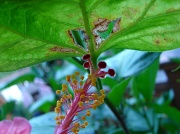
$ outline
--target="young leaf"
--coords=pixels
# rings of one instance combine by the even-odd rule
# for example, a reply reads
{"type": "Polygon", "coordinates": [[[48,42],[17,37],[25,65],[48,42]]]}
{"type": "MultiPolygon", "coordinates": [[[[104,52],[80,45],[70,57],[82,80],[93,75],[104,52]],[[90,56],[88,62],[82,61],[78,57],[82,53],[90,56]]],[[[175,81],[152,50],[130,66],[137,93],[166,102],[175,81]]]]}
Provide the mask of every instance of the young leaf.
{"type": "Polygon", "coordinates": [[[119,106],[120,103],[125,91],[128,84],[130,80],[130,78],[129,78],[125,80],[124,80],[120,83],[113,87],[109,93],[108,92],[108,97],[114,106],[119,106]]]}

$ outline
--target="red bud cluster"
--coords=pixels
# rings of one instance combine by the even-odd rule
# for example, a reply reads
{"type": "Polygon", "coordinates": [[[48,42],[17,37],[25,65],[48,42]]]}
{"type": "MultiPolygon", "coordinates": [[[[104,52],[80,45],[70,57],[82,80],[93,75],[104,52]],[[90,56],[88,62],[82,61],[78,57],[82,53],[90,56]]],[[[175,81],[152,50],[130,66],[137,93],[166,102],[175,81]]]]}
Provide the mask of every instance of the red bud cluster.
{"type": "Polygon", "coordinates": [[[98,68],[99,69],[95,70],[92,63],[90,54],[87,54],[82,57],[82,58],[85,62],[84,61],[83,67],[86,69],[90,69],[90,73],[93,74],[97,75],[96,76],[96,77],[105,78],[106,75],[108,74],[113,77],[114,75],[115,77],[115,71],[112,69],[107,70],[109,71],[102,71],[103,68],[104,70],[107,66],[106,62],[104,61],[100,61],[98,64],[98,68]]]}

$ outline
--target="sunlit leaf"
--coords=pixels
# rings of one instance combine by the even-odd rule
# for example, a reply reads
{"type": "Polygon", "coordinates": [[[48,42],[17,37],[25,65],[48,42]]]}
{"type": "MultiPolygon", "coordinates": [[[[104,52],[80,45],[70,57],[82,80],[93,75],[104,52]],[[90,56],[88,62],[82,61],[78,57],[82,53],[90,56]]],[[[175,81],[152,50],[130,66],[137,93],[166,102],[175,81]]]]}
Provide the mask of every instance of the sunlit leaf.
{"type": "Polygon", "coordinates": [[[103,52],[111,48],[126,48],[150,51],[162,51],[180,47],[180,42],[179,38],[180,28],[179,24],[180,20],[180,8],[178,0],[169,1],[159,0],[134,1],[130,0],[102,0],[65,0],[52,0],[50,1],[46,0],[42,1],[38,0],[34,1],[13,0],[1,0],[0,3],[0,54],[1,60],[0,71],[6,71],[15,70],[24,67],[33,65],[44,61],[56,59],[69,56],[81,56],[87,52],[80,46],[75,43],[69,34],[69,30],[84,30],[87,35],[89,51],[97,56],[103,52]],[[92,31],[98,27],[97,32],[101,32],[104,28],[110,36],[109,36],[98,45],[101,47],[96,46],[95,38],[92,31]],[[95,26],[95,22],[99,19],[108,21],[107,25],[99,26],[95,26]],[[121,18],[114,26],[108,29],[108,24],[118,19],[121,18]]]}
{"type": "Polygon", "coordinates": [[[78,52],[78,49],[63,47],[65,46],[59,46],[58,44],[54,44],[41,41],[40,40],[36,40],[18,35],[10,31],[8,31],[0,27],[0,62],[1,62],[0,66],[0,70],[3,71],[9,71],[17,69],[35,64],[45,61],[55,59],[57,59],[61,57],[72,56],[79,56],[83,54],[83,52],[78,52]]]}
{"type": "Polygon", "coordinates": [[[180,5],[178,0],[168,1],[162,0],[158,0],[134,1],[130,0],[116,1],[112,1],[106,0],[108,1],[99,2],[91,9],[93,20],[97,19],[97,17],[113,20],[117,18],[121,17],[120,30],[114,34],[113,34],[105,41],[101,45],[98,51],[100,53],[108,49],[113,48],[125,48],[141,50],[152,51],[161,51],[178,48],[180,47],[180,39],[178,38],[180,33],[180,5]]]}
{"type": "Polygon", "coordinates": [[[73,41],[68,34],[68,30],[72,30],[76,28],[80,28],[83,27],[81,20],[81,11],[77,2],[73,1],[68,2],[62,1],[34,1],[5,1],[1,0],[0,9],[0,47],[1,51],[0,56],[0,63],[1,61],[0,70],[3,71],[8,71],[17,69],[39,63],[44,61],[56,59],[69,56],[81,56],[86,53],[81,46],[75,45],[73,41]],[[65,8],[71,5],[69,9],[65,8]],[[70,12],[71,9],[74,12],[70,12]]]}

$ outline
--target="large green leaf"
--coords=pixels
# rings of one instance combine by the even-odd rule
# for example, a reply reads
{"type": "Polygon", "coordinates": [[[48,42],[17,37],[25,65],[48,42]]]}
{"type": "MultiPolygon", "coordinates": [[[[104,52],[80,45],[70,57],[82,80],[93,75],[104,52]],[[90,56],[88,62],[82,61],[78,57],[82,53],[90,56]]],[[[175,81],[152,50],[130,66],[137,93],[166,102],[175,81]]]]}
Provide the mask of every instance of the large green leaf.
{"type": "Polygon", "coordinates": [[[167,1],[169,0],[146,0],[142,1],[134,0],[135,1],[129,0],[118,1],[104,1],[98,5],[92,13],[93,16],[96,15],[96,17],[100,16],[101,18],[114,19],[121,17],[121,21],[120,25],[121,27],[120,31],[116,32],[116,33],[111,35],[107,40],[102,43],[100,49],[99,47],[98,53],[101,53],[106,50],[112,48],[125,48],[141,50],[152,51],[161,51],[178,48],[180,47],[180,41],[179,37],[180,33],[180,5],[179,0],[167,1]]]}
{"type": "Polygon", "coordinates": [[[68,56],[81,56],[87,52],[80,46],[74,43],[68,32],[70,30],[76,30],[81,29],[86,31],[88,42],[89,52],[97,56],[107,49],[114,48],[126,48],[153,51],[162,51],[180,47],[178,35],[180,30],[179,21],[180,23],[180,8],[178,0],[169,1],[165,0],[148,0],[142,1],[134,0],[136,1],[128,0],[79,0],[43,0],[45,1],[37,0],[0,0],[0,63],[1,61],[0,71],[9,71],[39,63],[45,61],[68,56]],[[112,22],[121,17],[120,26],[120,30],[112,34],[101,44],[99,48],[96,47],[92,33],[94,27],[94,22],[100,18],[107,19],[112,22]]]}
{"type": "Polygon", "coordinates": [[[0,3],[0,51],[0,63],[1,61],[0,70],[3,71],[8,71],[18,69],[23,67],[32,65],[37,63],[62,57],[73,56],[81,56],[86,53],[79,45],[74,45],[72,38],[68,35],[68,31],[77,28],[82,28],[83,26],[81,20],[82,17],[78,3],[74,1],[47,1],[49,0],[43,1],[38,0],[30,1],[17,0],[11,1],[12,0],[7,1],[1,0],[0,3]]]}
{"type": "Polygon", "coordinates": [[[5,30],[4,28],[0,27],[0,63],[1,61],[0,67],[0,71],[9,71],[13,70],[32,65],[45,61],[50,60],[57,59],[61,57],[72,56],[80,56],[85,52],[79,51],[81,49],[77,48],[76,49],[68,47],[60,46],[58,44],[54,44],[32,39],[18,35],[10,31],[5,30]]]}
{"type": "Polygon", "coordinates": [[[144,70],[138,75],[133,78],[132,84],[132,88],[134,93],[136,97],[140,97],[139,96],[141,93],[146,101],[151,101],[153,97],[153,94],[155,86],[155,80],[156,76],[159,66],[159,59],[156,59],[149,67],[144,70]]]}

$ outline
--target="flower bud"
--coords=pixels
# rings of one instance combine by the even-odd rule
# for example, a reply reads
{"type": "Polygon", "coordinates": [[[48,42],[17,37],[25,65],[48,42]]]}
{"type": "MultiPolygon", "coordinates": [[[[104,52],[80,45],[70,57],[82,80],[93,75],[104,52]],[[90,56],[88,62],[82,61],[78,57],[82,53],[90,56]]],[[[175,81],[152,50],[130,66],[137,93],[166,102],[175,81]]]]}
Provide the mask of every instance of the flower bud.
{"type": "Polygon", "coordinates": [[[115,76],[115,71],[113,69],[109,69],[108,72],[110,76],[115,76]]]}
{"type": "Polygon", "coordinates": [[[90,54],[87,54],[83,56],[82,59],[85,61],[91,58],[90,54]]]}
{"type": "Polygon", "coordinates": [[[98,67],[102,69],[102,68],[106,68],[107,64],[106,66],[106,62],[102,61],[101,60],[98,64],[98,67]]]}

